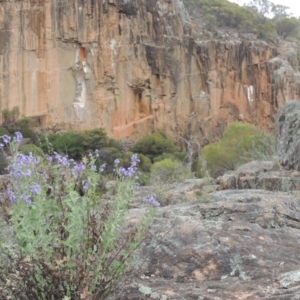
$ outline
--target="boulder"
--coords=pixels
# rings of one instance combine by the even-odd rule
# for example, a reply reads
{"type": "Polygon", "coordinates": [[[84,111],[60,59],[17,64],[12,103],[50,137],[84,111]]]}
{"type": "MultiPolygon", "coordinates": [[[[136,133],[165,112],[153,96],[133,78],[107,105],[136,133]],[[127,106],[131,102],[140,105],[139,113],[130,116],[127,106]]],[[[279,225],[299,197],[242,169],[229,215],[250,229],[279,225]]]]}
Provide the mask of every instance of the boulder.
{"type": "Polygon", "coordinates": [[[292,169],[300,171],[300,101],[293,100],[286,103],[280,110],[277,117],[278,135],[278,151],[279,161],[281,165],[287,169],[292,169]]]}
{"type": "Polygon", "coordinates": [[[237,170],[232,172],[228,174],[225,174],[217,179],[217,183],[220,185],[220,189],[262,189],[271,191],[294,192],[300,190],[300,172],[295,170],[287,170],[280,168],[277,162],[269,161],[253,161],[241,166],[237,170]]]}
{"type": "MultiPolygon", "coordinates": [[[[124,287],[116,290],[112,298],[116,300],[151,299],[197,300],[204,299],[216,300],[226,299],[235,300],[246,299],[250,300],[261,299],[285,300],[300,299],[300,200],[292,195],[261,190],[227,190],[210,193],[210,203],[191,202],[158,208],[156,217],[150,229],[150,236],[136,255],[136,265],[130,272],[130,282],[125,283],[124,287]]],[[[144,208],[131,209],[129,218],[135,219],[145,212],[144,208]]]]}

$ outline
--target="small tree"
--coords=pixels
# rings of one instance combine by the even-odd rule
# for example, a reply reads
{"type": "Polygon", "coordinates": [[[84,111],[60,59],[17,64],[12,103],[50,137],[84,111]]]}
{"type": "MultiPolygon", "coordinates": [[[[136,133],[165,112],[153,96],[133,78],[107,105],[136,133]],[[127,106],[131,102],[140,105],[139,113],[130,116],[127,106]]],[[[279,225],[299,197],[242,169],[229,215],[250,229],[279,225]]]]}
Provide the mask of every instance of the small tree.
{"type": "Polygon", "coordinates": [[[284,39],[288,36],[291,36],[296,34],[297,33],[300,26],[300,22],[294,17],[290,18],[287,18],[279,20],[276,24],[276,28],[278,35],[282,36],[284,39]]]}
{"type": "Polygon", "coordinates": [[[274,20],[281,20],[287,18],[289,18],[291,15],[286,11],[291,8],[288,7],[283,5],[273,5],[272,10],[271,10],[274,15],[274,20]]]}
{"type": "Polygon", "coordinates": [[[266,19],[267,15],[271,13],[274,4],[268,0],[251,0],[251,2],[247,4],[248,7],[252,7],[253,11],[255,11],[258,15],[258,23],[264,23],[264,22],[266,19]]]}

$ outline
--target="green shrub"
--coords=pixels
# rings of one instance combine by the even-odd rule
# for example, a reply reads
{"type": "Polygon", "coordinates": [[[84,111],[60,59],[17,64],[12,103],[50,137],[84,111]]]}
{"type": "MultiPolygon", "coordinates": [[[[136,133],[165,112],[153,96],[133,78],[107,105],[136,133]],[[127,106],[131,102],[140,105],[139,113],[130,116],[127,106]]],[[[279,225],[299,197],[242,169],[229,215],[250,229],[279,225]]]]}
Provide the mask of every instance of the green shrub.
{"type": "Polygon", "coordinates": [[[103,128],[98,128],[96,129],[88,130],[84,131],[81,133],[82,139],[82,143],[86,151],[89,150],[93,150],[105,148],[116,148],[120,151],[120,146],[118,142],[108,137],[107,134],[103,128]]]}
{"type": "Polygon", "coordinates": [[[174,144],[172,140],[168,139],[162,134],[158,132],[156,132],[139,140],[132,148],[132,152],[142,154],[146,156],[153,162],[155,157],[156,157],[163,154],[164,153],[169,153],[173,154],[178,153],[178,150],[174,144]]]}
{"type": "Polygon", "coordinates": [[[8,135],[9,134],[8,130],[4,127],[0,127],[0,136],[4,135],[8,135]]]}
{"type": "Polygon", "coordinates": [[[6,127],[10,125],[12,123],[16,122],[18,120],[20,113],[19,108],[14,106],[12,110],[6,109],[2,110],[2,121],[4,126],[6,127]]]}
{"type": "Polygon", "coordinates": [[[268,21],[262,24],[259,24],[257,27],[257,32],[258,38],[265,39],[271,39],[274,35],[276,31],[275,29],[275,25],[272,22],[268,21]]]}
{"type": "Polygon", "coordinates": [[[24,138],[29,138],[34,139],[36,135],[35,134],[33,130],[31,128],[31,118],[27,117],[23,117],[19,119],[20,114],[19,109],[18,107],[14,107],[12,110],[6,109],[2,111],[2,116],[3,126],[6,130],[7,132],[1,132],[0,130],[0,135],[7,134],[8,131],[8,133],[13,134],[18,131],[21,132],[24,138]]]}
{"type": "Polygon", "coordinates": [[[138,182],[140,186],[147,186],[151,184],[151,174],[148,172],[141,172],[138,179],[137,178],[137,182],[138,182]]]}
{"type": "Polygon", "coordinates": [[[36,144],[41,147],[44,153],[50,154],[54,151],[61,154],[67,155],[71,158],[77,160],[81,159],[85,155],[82,136],[78,133],[68,132],[69,133],[57,134],[51,134],[47,136],[40,136],[39,140],[36,144]]]}
{"type": "Polygon", "coordinates": [[[44,153],[42,149],[34,144],[27,144],[23,146],[22,145],[21,151],[23,154],[28,155],[30,153],[32,153],[33,156],[40,157],[44,157],[44,153]]]}
{"type": "Polygon", "coordinates": [[[207,163],[207,168],[209,171],[211,176],[215,178],[223,174],[226,170],[230,170],[234,169],[236,161],[234,158],[236,153],[231,151],[230,150],[229,152],[227,147],[226,149],[222,143],[214,143],[204,147],[202,153],[204,159],[207,163]]]}
{"type": "Polygon", "coordinates": [[[253,25],[257,19],[257,14],[245,8],[241,7],[235,3],[230,2],[226,0],[188,0],[189,3],[198,7],[203,11],[204,15],[210,15],[209,20],[214,22],[216,21],[219,26],[237,27],[243,23],[249,22],[253,25]]]}
{"type": "Polygon", "coordinates": [[[229,147],[240,146],[237,148],[239,148],[243,147],[242,151],[243,150],[252,146],[253,139],[257,139],[258,136],[260,132],[257,128],[249,124],[245,123],[235,122],[233,122],[229,124],[224,133],[223,136],[222,144],[229,147]]]}
{"type": "Polygon", "coordinates": [[[163,153],[163,154],[158,156],[153,159],[154,164],[156,162],[158,162],[166,159],[170,159],[174,161],[178,160],[178,157],[177,159],[176,155],[169,153],[163,153]]]}
{"type": "Polygon", "coordinates": [[[150,172],[152,164],[150,159],[146,156],[142,154],[138,154],[138,158],[140,162],[139,161],[138,169],[143,172],[150,172]]]}
{"type": "Polygon", "coordinates": [[[208,30],[213,30],[217,25],[218,24],[216,16],[211,14],[206,14],[208,15],[205,15],[204,19],[205,25],[206,23],[205,28],[208,30]]]}
{"type": "Polygon", "coordinates": [[[126,161],[127,163],[125,165],[124,162],[126,160],[123,159],[122,158],[123,154],[117,149],[112,147],[110,148],[101,148],[99,154],[98,160],[97,161],[97,165],[100,165],[105,164],[105,167],[104,172],[107,174],[113,174],[115,166],[114,167],[114,162],[116,159],[120,159],[120,162],[122,159],[122,163],[121,164],[125,166],[123,167],[128,167],[129,163],[129,162],[127,159],[126,161]]]}
{"type": "Polygon", "coordinates": [[[182,163],[176,160],[175,161],[168,158],[161,161],[154,163],[151,168],[151,174],[154,182],[169,183],[180,182],[184,180],[189,178],[193,178],[193,175],[189,169],[182,163]]]}
{"type": "Polygon", "coordinates": [[[300,23],[298,19],[294,17],[290,18],[285,18],[280,20],[275,23],[276,24],[276,28],[278,35],[282,36],[284,39],[288,36],[292,36],[297,34],[300,26],[300,23]]]}
{"type": "Polygon", "coordinates": [[[221,141],[205,146],[202,151],[202,158],[206,161],[207,165],[206,164],[207,169],[214,178],[220,175],[227,170],[231,170],[242,164],[250,161],[254,159],[258,160],[261,159],[269,159],[276,154],[276,138],[261,131],[251,125],[244,123],[234,122],[229,124],[224,133],[223,139],[221,141]]]}

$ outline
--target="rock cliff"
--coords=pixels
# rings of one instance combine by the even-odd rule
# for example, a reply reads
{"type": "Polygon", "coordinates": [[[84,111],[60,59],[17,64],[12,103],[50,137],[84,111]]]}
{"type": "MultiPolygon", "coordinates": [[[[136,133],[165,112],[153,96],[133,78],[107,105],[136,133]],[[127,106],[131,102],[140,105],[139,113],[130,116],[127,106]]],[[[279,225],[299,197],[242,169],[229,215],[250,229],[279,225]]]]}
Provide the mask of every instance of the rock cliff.
{"type": "Polygon", "coordinates": [[[274,115],[279,107],[289,99],[299,99],[300,83],[296,53],[292,44],[271,45],[255,39],[251,40],[237,35],[210,35],[190,16],[181,0],[11,0],[0,2],[0,110],[17,106],[23,115],[35,117],[39,125],[62,124],[66,128],[77,130],[103,126],[112,137],[137,139],[156,130],[161,130],[177,142],[181,136],[200,141],[202,145],[219,137],[228,121],[240,119],[270,130],[274,127],[274,115]]]}

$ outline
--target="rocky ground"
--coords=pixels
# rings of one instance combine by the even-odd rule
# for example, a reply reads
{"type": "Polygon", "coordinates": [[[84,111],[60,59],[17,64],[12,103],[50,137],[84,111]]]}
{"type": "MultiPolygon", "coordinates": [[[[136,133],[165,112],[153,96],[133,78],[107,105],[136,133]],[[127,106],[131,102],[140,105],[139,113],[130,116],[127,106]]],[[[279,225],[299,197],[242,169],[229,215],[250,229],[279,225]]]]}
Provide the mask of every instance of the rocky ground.
{"type": "MultiPolygon", "coordinates": [[[[165,207],[158,208],[156,217],[150,229],[150,236],[138,254],[133,278],[125,288],[115,292],[113,299],[162,299],[194,300],[255,299],[300,299],[300,199],[297,193],[300,177],[300,172],[283,170],[277,163],[270,162],[252,162],[241,167],[235,172],[225,175],[214,182],[201,179],[189,180],[175,187],[171,186],[165,197],[173,198],[165,207]]],[[[151,192],[151,188],[145,187],[136,192],[128,218],[132,223],[147,211],[141,201],[143,196],[151,192]]]]}

